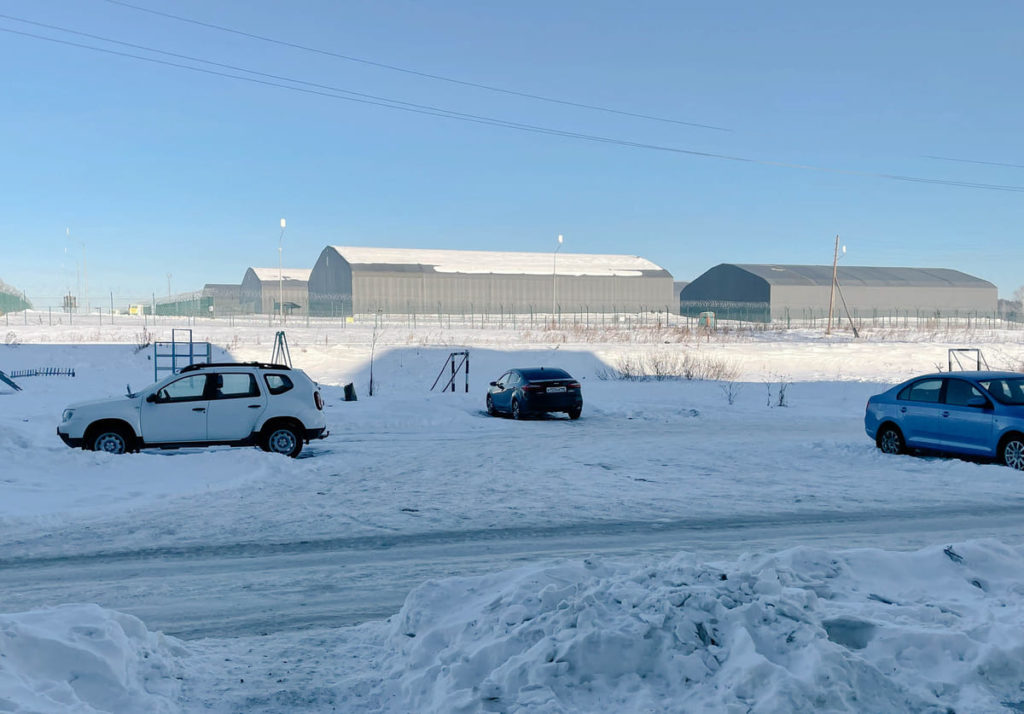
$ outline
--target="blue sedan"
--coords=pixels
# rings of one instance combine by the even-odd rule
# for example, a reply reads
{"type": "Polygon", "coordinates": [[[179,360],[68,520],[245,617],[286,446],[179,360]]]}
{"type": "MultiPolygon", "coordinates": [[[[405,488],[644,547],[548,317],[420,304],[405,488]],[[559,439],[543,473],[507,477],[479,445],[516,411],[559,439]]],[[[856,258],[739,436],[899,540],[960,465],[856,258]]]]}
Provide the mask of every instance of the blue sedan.
{"type": "Polygon", "coordinates": [[[539,368],[511,369],[496,380],[491,382],[486,397],[486,411],[493,416],[503,412],[518,420],[532,414],[551,412],[565,412],[573,421],[580,417],[582,409],[581,384],[568,373],[560,368],[539,368]]]}
{"type": "Polygon", "coordinates": [[[916,377],[870,398],[866,405],[865,430],[882,452],[895,455],[912,449],[997,459],[1013,469],[1024,470],[1024,374],[1013,372],[980,371],[937,373],[916,377]]]}

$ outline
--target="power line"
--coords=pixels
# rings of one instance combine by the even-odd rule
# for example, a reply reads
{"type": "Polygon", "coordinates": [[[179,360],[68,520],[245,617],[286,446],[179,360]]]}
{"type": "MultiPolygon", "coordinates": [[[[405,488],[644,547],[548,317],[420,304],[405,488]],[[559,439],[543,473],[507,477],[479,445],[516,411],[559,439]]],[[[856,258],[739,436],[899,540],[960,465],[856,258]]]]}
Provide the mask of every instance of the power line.
{"type": "Polygon", "coordinates": [[[649,120],[720,131],[733,131],[718,126],[627,111],[555,98],[479,83],[472,82],[334,52],[244,31],[140,6],[119,0],[105,0],[112,4],[186,23],[217,30],[260,41],[388,70],[469,87],[556,104],[649,120]]]}
{"type": "MultiPolygon", "coordinates": [[[[330,88],[325,91],[323,86],[243,69],[236,70],[281,80],[263,79],[258,76],[249,77],[85,44],[1,27],[0,31],[49,42],[146,62],[313,95],[427,115],[533,133],[562,137],[626,147],[759,165],[926,184],[1011,192],[1024,192],[1024,186],[994,184],[851,170],[781,161],[767,160],[680,148],[601,136],[456,112],[426,105],[420,105],[330,88]],[[292,82],[309,86],[296,86],[282,82],[292,82]],[[352,96],[336,95],[335,91],[343,92],[352,96]]],[[[222,67],[215,63],[179,55],[175,56],[222,67]]],[[[158,53],[163,51],[132,45],[135,47],[158,53]]],[[[18,20],[9,16],[0,15],[4,18],[18,20]]]]}
{"type": "Polygon", "coordinates": [[[985,165],[1024,169],[1024,165],[1018,164],[976,160],[929,155],[925,155],[925,158],[953,162],[985,165]]]}
{"type": "MultiPolygon", "coordinates": [[[[466,113],[379,96],[259,71],[191,56],[118,40],[94,34],[74,30],[55,25],[28,20],[0,13],[0,18],[101,41],[112,44],[240,72],[266,78],[339,93],[383,103],[403,106],[423,110],[434,115],[457,117],[518,126],[530,126],[510,121],[466,113]]],[[[44,39],[87,49],[110,53],[134,59],[140,59],[185,69],[202,70],[191,66],[165,62],[128,53],[121,53],[78,43],[73,43],[28,33],[20,33],[38,39],[44,39]]],[[[222,76],[238,79],[246,78],[223,73],[222,76]]],[[[274,84],[273,86],[290,87],[274,84]]]]}

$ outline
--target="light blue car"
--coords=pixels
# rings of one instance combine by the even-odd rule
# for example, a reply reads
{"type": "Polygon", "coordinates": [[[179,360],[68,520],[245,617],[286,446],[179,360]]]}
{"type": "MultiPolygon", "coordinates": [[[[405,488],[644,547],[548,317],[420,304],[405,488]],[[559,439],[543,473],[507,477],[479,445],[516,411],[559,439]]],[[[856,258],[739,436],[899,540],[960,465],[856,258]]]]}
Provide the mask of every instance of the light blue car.
{"type": "Polygon", "coordinates": [[[865,431],[887,455],[916,450],[996,459],[1017,470],[1024,470],[1024,374],[1013,372],[973,371],[928,374],[911,379],[869,399],[866,406],[865,431]]]}

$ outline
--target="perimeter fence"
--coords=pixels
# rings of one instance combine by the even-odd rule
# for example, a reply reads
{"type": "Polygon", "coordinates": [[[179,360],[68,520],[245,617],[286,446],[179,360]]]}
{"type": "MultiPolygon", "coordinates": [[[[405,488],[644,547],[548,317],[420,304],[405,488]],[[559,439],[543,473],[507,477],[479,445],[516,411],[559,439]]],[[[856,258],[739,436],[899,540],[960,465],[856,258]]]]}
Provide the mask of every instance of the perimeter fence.
{"type": "MultiPolygon", "coordinates": [[[[237,307],[227,308],[197,293],[193,299],[181,295],[163,302],[122,300],[76,300],[69,307],[65,298],[34,299],[35,307],[1,313],[0,325],[77,326],[101,325],[185,327],[216,323],[242,327],[306,326],[327,329],[345,329],[352,326],[496,330],[596,329],[614,331],[676,329],[703,333],[710,330],[763,332],[796,329],[826,329],[828,323],[827,309],[779,308],[770,320],[765,304],[732,305],[716,310],[710,305],[701,305],[701,311],[672,309],[672,305],[652,306],[637,310],[594,311],[589,305],[557,306],[553,313],[550,309],[506,310],[502,305],[483,311],[473,310],[425,312],[376,312],[345,316],[311,316],[298,311],[270,314],[240,312],[237,307]]],[[[850,315],[834,313],[832,328],[836,331],[848,330],[851,321],[858,331],[869,328],[930,331],[985,330],[1024,330],[1024,316],[1019,312],[942,311],[916,309],[851,310],[850,315]]]]}

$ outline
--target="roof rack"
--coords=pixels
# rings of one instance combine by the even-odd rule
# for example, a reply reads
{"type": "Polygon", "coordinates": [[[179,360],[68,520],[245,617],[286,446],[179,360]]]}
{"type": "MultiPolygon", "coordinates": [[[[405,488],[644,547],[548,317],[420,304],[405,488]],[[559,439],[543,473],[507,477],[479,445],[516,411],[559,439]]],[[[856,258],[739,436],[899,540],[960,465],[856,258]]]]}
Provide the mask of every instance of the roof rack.
{"type": "Polygon", "coordinates": [[[197,363],[185,366],[179,370],[179,374],[209,368],[232,367],[254,367],[263,369],[290,370],[291,368],[286,365],[251,361],[252,362],[231,362],[209,363],[197,363]]]}

